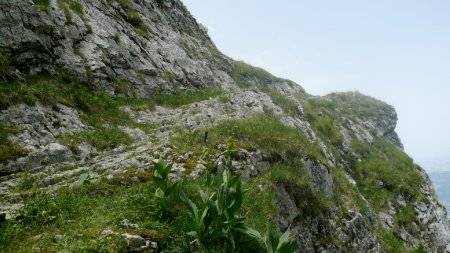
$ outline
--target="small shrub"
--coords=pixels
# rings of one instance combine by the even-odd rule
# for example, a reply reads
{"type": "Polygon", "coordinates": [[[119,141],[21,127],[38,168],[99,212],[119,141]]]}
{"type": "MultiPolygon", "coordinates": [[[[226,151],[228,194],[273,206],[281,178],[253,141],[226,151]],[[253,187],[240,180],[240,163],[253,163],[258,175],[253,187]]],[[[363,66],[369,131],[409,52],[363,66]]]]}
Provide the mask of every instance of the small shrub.
{"type": "Polygon", "coordinates": [[[271,178],[276,184],[285,188],[300,211],[295,219],[302,220],[308,217],[319,217],[326,213],[329,210],[331,205],[330,200],[326,198],[323,194],[315,189],[311,180],[304,171],[301,161],[297,160],[291,160],[290,164],[282,163],[278,163],[273,166],[270,173],[271,178]]]}
{"type": "Polygon", "coordinates": [[[142,27],[144,22],[140,15],[136,12],[130,12],[128,18],[128,20],[132,26],[137,27],[142,27]]]}

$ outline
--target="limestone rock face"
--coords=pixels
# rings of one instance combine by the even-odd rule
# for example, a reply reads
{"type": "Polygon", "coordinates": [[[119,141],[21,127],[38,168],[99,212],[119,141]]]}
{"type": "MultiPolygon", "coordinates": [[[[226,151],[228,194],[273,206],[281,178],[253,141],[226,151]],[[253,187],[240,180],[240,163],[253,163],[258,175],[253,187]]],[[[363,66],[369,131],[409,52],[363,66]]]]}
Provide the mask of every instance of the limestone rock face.
{"type": "Polygon", "coordinates": [[[231,69],[233,62],[218,51],[206,32],[187,11],[181,1],[177,0],[166,1],[161,7],[154,1],[142,1],[130,0],[128,5],[120,5],[118,1],[96,0],[84,0],[78,1],[82,6],[82,11],[74,11],[62,1],[51,0],[49,7],[39,7],[30,0],[7,0],[0,2],[0,46],[11,59],[11,65],[23,73],[55,72],[64,69],[92,85],[106,89],[113,94],[151,97],[162,91],[173,91],[174,86],[201,87],[214,84],[231,85],[231,79],[223,72],[231,69]],[[125,82],[129,87],[119,86],[125,82]]]}
{"type": "MultiPolygon", "coordinates": [[[[334,93],[320,98],[306,94],[302,87],[290,81],[271,76],[263,78],[253,75],[261,69],[252,69],[243,86],[232,73],[238,64],[218,51],[204,28],[188,12],[180,0],[127,0],[77,0],[82,9],[73,9],[62,0],[49,0],[49,6],[37,6],[33,0],[0,0],[0,52],[8,57],[10,68],[6,74],[0,71],[0,80],[19,81],[29,74],[47,73],[52,74],[70,73],[89,86],[89,91],[103,90],[113,97],[118,96],[153,98],[161,94],[172,94],[189,89],[194,90],[212,86],[222,88],[223,94],[178,107],[160,106],[151,109],[125,105],[119,108],[127,114],[132,124],[112,126],[107,122],[101,127],[117,127],[133,140],[133,144],[100,151],[86,141],[70,147],[62,145],[61,136],[94,129],[85,122],[82,110],[57,103],[28,105],[20,104],[0,109],[0,126],[12,126],[18,130],[8,134],[8,140],[30,151],[27,156],[0,162],[0,221],[11,218],[16,210],[22,207],[21,193],[18,189],[22,179],[15,175],[32,167],[30,174],[41,188],[51,191],[76,183],[81,172],[96,180],[114,180],[127,173],[149,172],[153,169],[151,161],[158,158],[175,162],[169,177],[175,180],[199,176],[207,170],[198,157],[201,150],[182,153],[171,143],[173,137],[183,132],[203,133],[225,121],[250,119],[269,114],[284,126],[299,132],[310,146],[291,147],[289,151],[272,150],[270,154],[263,154],[261,147],[239,147],[232,163],[233,172],[241,175],[244,180],[257,180],[280,162],[296,161],[291,167],[307,183],[303,184],[290,180],[274,180],[274,200],[278,207],[277,213],[273,215],[282,231],[290,227],[299,245],[299,252],[384,252],[385,248],[380,231],[389,233],[409,250],[422,245],[431,252],[450,252],[450,230],[445,209],[438,201],[426,173],[416,165],[410,170],[420,176],[415,187],[418,198],[411,198],[411,192],[401,190],[377,210],[370,194],[363,193],[362,180],[356,177],[360,163],[366,159],[364,152],[358,150],[354,143],[374,147],[380,139],[396,152],[404,148],[396,132],[397,114],[392,106],[355,92],[334,93]],[[399,222],[399,213],[406,207],[412,207],[410,220],[399,222]],[[308,147],[315,147],[314,153],[308,151],[308,147]]],[[[134,234],[120,234],[129,242],[130,250],[138,252],[156,252],[161,249],[153,242],[134,234]]],[[[219,172],[225,168],[226,159],[223,153],[210,157],[219,172]]],[[[391,190],[397,186],[377,178],[373,183],[380,188],[391,190]]],[[[382,152],[378,159],[387,159],[389,154],[382,152]]],[[[104,236],[119,234],[109,229],[104,236]]],[[[226,145],[222,143],[217,149],[223,151],[226,145]]],[[[140,182],[138,176],[132,177],[133,182],[140,182]]],[[[395,179],[398,184],[403,183],[402,179],[395,179]]]]}
{"type": "Polygon", "coordinates": [[[0,123],[18,127],[19,133],[11,137],[13,141],[23,147],[27,148],[30,152],[27,157],[22,157],[16,160],[12,160],[0,163],[0,174],[9,174],[15,172],[21,171],[30,167],[34,168],[43,164],[52,164],[60,162],[69,161],[73,159],[73,155],[69,148],[62,145],[56,142],[56,138],[66,133],[71,133],[81,131],[88,128],[81,122],[79,111],[61,104],[50,106],[45,106],[40,104],[33,106],[22,104],[15,106],[12,106],[7,109],[0,112],[0,123]]]}

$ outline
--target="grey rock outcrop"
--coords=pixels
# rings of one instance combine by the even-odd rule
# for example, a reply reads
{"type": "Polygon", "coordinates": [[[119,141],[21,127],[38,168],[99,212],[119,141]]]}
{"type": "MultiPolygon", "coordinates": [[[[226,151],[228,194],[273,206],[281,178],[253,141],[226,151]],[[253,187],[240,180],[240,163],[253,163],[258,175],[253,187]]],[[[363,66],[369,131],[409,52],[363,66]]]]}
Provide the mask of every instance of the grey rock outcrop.
{"type": "Polygon", "coordinates": [[[27,157],[22,157],[16,160],[12,160],[0,163],[1,167],[0,174],[8,174],[26,169],[30,167],[34,168],[43,164],[52,164],[60,162],[69,161],[73,159],[73,155],[69,148],[57,143],[56,138],[64,134],[81,131],[87,128],[81,121],[79,112],[72,108],[59,104],[52,106],[46,106],[39,104],[35,106],[22,105],[12,106],[7,109],[0,112],[0,124],[14,126],[19,128],[19,133],[11,136],[12,141],[29,150],[30,152],[27,157]]]}
{"type": "MultiPolygon", "coordinates": [[[[23,206],[18,187],[24,179],[16,177],[14,173],[26,170],[30,166],[34,169],[27,172],[36,181],[36,185],[49,191],[76,184],[82,175],[97,179],[116,180],[128,172],[135,183],[140,181],[134,174],[151,173],[153,159],[159,158],[176,162],[170,175],[173,180],[181,180],[187,176],[198,177],[207,169],[192,152],[180,153],[171,143],[172,137],[183,131],[201,132],[228,120],[241,120],[268,113],[274,116],[284,125],[302,133],[317,149],[317,158],[302,153],[302,147],[293,147],[295,159],[301,161],[294,168],[308,184],[297,184],[289,179],[276,183],[275,200],[279,207],[275,217],[281,230],[291,227],[300,252],[384,252],[381,240],[375,232],[378,222],[385,231],[394,230],[409,250],[422,244],[431,252],[450,251],[450,230],[445,210],[436,199],[436,195],[426,174],[421,170],[420,198],[412,204],[402,193],[388,203],[388,209],[375,213],[369,201],[358,190],[359,182],[353,178],[355,165],[365,158],[351,147],[356,141],[371,145],[380,138],[400,149],[404,147],[395,131],[397,116],[394,107],[355,92],[331,94],[323,97],[309,96],[300,85],[281,79],[269,84],[282,103],[268,91],[267,83],[255,77],[249,78],[250,87],[241,88],[231,77],[235,62],[218,51],[203,26],[199,25],[179,0],[155,1],[129,0],[127,6],[115,0],[78,0],[83,11],[73,10],[62,1],[50,0],[48,7],[35,5],[33,0],[1,0],[0,5],[0,50],[8,56],[11,73],[1,77],[6,79],[17,78],[30,74],[68,72],[82,80],[89,88],[106,90],[109,95],[152,98],[160,94],[214,86],[223,88],[223,95],[175,108],[159,106],[151,110],[122,106],[123,112],[128,113],[133,123],[155,125],[149,132],[128,126],[117,126],[134,140],[132,144],[103,151],[97,150],[87,142],[71,148],[60,143],[60,136],[94,128],[83,124],[81,111],[64,105],[15,105],[0,111],[0,124],[19,128],[7,137],[14,143],[31,151],[26,157],[0,162],[0,222],[23,206]],[[333,143],[317,129],[309,118],[307,104],[309,98],[329,106],[318,114],[321,119],[330,120],[344,140],[340,143],[333,143]],[[414,219],[407,226],[399,226],[396,217],[399,207],[414,205],[414,219]],[[347,183],[355,192],[336,192],[347,183]],[[334,172],[342,167],[343,178],[338,178],[334,172]],[[291,104],[292,113],[283,106],[283,102],[291,104]]],[[[233,171],[246,180],[252,180],[270,171],[273,164],[256,148],[241,148],[233,158],[233,171]]],[[[114,232],[109,228],[102,236],[119,235],[126,238],[131,252],[158,252],[157,244],[138,235],[114,232]]],[[[225,169],[226,157],[218,154],[210,156],[220,171],[225,169]]],[[[126,228],[136,228],[136,224],[123,221],[120,225],[126,228]]],[[[293,158],[280,152],[277,162],[293,158]]],[[[383,186],[384,182],[378,179],[377,184],[383,186]]]]}
{"type": "Polygon", "coordinates": [[[48,7],[40,8],[30,0],[6,0],[0,2],[0,46],[10,58],[10,65],[25,74],[43,72],[54,73],[63,68],[91,85],[108,90],[112,94],[151,97],[160,92],[173,92],[175,87],[200,87],[219,83],[224,86],[232,86],[232,81],[224,71],[230,70],[233,62],[218,51],[206,32],[186,10],[181,1],[165,1],[164,6],[159,6],[156,1],[129,1],[129,5],[123,6],[117,1],[97,0],[79,0],[83,11],[74,11],[62,1],[51,0],[48,7]],[[130,86],[124,89],[119,88],[121,80],[130,86]]]}

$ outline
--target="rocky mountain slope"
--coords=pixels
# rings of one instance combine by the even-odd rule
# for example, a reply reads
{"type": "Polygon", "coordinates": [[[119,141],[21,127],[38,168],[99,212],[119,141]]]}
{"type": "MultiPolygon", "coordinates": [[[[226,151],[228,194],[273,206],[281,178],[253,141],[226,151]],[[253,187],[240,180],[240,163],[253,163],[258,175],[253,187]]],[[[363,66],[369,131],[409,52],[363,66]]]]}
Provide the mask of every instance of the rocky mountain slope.
{"type": "Polygon", "coordinates": [[[248,190],[242,207],[249,224],[263,233],[267,218],[274,219],[282,232],[289,227],[300,252],[404,252],[411,251],[450,252],[450,232],[446,211],[438,200],[426,173],[402,151],[402,145],[395,131],[397,118],[394,107],[356,92],[331,94],[323,97],[310,96],[298,84],[276,77],[261,69],[230,59],[218,51],[202,26],[195,21],[179,0],[94,0],[8,0],[0,2],[0,183],[0,250],[7,252],[86,252],[157,251],[191,252],[199,250],[188,236],[188,212],[179,206],[174,206],[178,218],[165,219],[155,206],[152,159],[159,158],[175,162],[169,177],[180,182],[191,196],[208,172],[203,160],[211,160],[215,170],[222,171],[227,163],[224,151],[229,136],[234,140],[236,151],[232,158],[233,174],[241,175],[248,190]],[[202,152],[205,147],[209,148],[207,155],[202,152]],[[122,248],[122,238],[128,241],[122,248]]]}

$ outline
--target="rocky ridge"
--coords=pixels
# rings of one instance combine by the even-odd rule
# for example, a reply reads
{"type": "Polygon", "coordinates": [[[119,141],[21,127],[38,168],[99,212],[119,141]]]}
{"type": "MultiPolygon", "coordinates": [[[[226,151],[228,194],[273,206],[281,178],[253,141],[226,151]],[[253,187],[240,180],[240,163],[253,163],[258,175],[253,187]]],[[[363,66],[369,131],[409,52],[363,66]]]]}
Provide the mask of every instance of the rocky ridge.
{"type": "MultiPolygon", "coordinates": [[[[9,134],[9,140],[30,151],[28,156],[0,162],[1,211],[11,218],[22,205],[22,184],[31,177],[38,187],[50,191],[76,184],[82,174],[88,174],[90,179],[113,180],[122,174],[152,171],[151,159],[158,158],[176,161],[171,175],[176,180],[187,177],[198,177],[205,169],[192,152],[181,152],[173,142],[173,137],[188,132],[203,132],[229,120],[245,120],[258,115],[273,114],[283,125],[297,129],[312,143],[318,146],[323,158],[305,156],[301,147],[293,147],[295,156],[300,159],[302,171],[311,181],[315,192],[332,202],[332,206],[310,213],[302,205],[301,199],[308,195],[308,191],[289,181],[278,182],[276,196],[278,225],[283,230],[290,226],[299,245],[299,252],[382,252],[389,251],[379,231],[390,231],[410,250],[422,245],[431,252],[450,252],[450,232],[445,210],[438,201],[426,173],[417,166],[410,170],[420,176],[418,198],[412,198],[409,192],[401,192],[381,208],[360,188],[363,183],[358,179],[359,164],[367,159],[366,154],[355,147],[355,143],[363,143],[374,147],[379,139],[391,144],[401,153],[402,145],[395,131],[397,117],[393,107],[356,93],[339,93],[321,97],[310,96],[297,84],[279,78],[267,79],[251,73],[243,76],[251,85],[245,85],[232,74],[238,64],[219,52],[209,38],[206,29],[197,23],[180,1],[130,1],[126,4],[114,1],[78,1],[83,11],[74,11],[66,1],[49,1],[49,6],[40,6],[31,1],[8,0],[0,3],[0,47],[9,58],[9,69],[2,75],[5,80],[21,80],[27,75],[45,72],[56,75],[67,71],[79,77],[91,89],[104,89],[111,96],[120,96],[153,98],[163,93],[170,93],[213,86],[223,88],[223,95],[176,108],[157,106],[151,110],[125,106],[120,109],[128,114],[134,123],[155,125],[150,132],[124,125],[118,126],[133,139],[133,143],[106,150],[98,150],[90,142],[83,142],[73,149],[60,141],[61,135],[86,131],[94,128],[83,120],[84,111],[59,103],[50,106],[39,102],[33,105],[17,104],[0,111],[0,124],[19,128],[18,133],[9,134]],[[396,216],[412,204],[414,219],[404,223],[396,216]],[[350,185],[353,193],[343,192],[341,184],[350,185]],[[345,180],[341,183],[335,173],[339,170],[345,180]],[[320,123],[333,122],[330,130],[320,123]],[[353,201],[357,202],[364,207],[354,206],[353,201]],[[336,195],[342,195],[336,201],[332,200],[336,195]]],[[[289,154],[265,154],[259,149],[241,148],[232,167],[248,181],[272,169],[274,156],[281,160],[290,158],[289,154]]],[[[212,157],[219,169],[224,164],[222,155],[212,157]]],[[[380,189],[387,188],[387,183],[379,179],[380,189]]]]}

